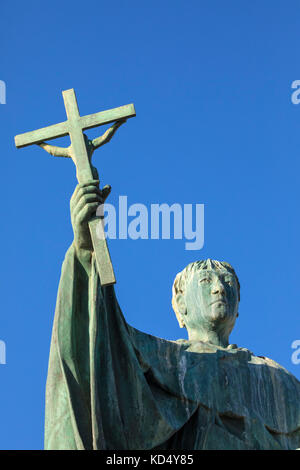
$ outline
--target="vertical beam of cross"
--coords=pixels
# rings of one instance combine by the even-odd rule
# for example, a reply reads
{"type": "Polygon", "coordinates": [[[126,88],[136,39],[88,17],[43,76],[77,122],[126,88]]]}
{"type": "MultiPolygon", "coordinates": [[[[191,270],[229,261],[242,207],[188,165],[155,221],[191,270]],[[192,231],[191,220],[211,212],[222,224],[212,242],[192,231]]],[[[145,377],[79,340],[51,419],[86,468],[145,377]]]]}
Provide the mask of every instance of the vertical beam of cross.
{"type": "Polygon", "coordinates": [[[78,108],[77,101],[74,90],[70,89],[62,92],[68,121],[68,130],[70,137],[72,158],[76,166],[77,172],[77,178],[79,183],[84,183],[93,178],[91,167],[88,156],[83,133],[80,123],[80,116],[78,108]]]}
{"type": "MultiPolygon", "coordinates": [[[[67,121],[34,131],[15,136],[15,143],[18,148],[40,143],[46,140],[58,138],[69,134],[71,142],[71,156],[76,166],[78,183],[84,183],[94,178],[83,133],[83,130],[95,127],[117,121],[127,119],[136,115],[133,104],[127,105],[120,107],[85,116],[80,116],[74,89],[63,91],[63,96],[67,117],[67,121]]],[[[97,267],[102,287],[116,282],[104,231],[103,222],[101,218],[96,217],[89,222],[89,227],[95,255],[97,267]]]]}

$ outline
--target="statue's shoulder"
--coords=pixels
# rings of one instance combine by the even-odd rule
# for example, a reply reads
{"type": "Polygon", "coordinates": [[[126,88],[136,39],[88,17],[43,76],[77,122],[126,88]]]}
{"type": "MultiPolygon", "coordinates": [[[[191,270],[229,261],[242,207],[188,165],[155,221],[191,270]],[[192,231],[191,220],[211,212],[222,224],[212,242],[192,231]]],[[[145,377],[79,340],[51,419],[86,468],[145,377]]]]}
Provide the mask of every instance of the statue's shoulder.
{"type": "Polygon", "coordinates": [[[298,383],[300,387],[300,383],[299,381],[293,374],[280,364],[278,363],[274,360],[268,357],[260,355],[254,355],[252,352],[251,359],[251,364],[259,366],[264,366],[270,368],[271,368],[276,372],[281,373],[292,378],[294,381],[298,382],[298,383]]]}
{"type": "Polygon", "coordinates": [[[257,355],[249,349],[245,347],[240,347],[235,344],[230,344],[225,348],[205,342],[199,341],[192,341],[183,339],[179,339],[179,340],[173,342],[181,346],[185,351],[193,353],[209,353],[214,354],[218,357],[227,357],[227,359],[236,359],[241,363],[247,363],[253,366],[258,366],[266,368],[272,368],[273,372],[288,376],[300,384],[299,380],[290,372],[284,367],[271,358],[261,355],[257,355]]]}

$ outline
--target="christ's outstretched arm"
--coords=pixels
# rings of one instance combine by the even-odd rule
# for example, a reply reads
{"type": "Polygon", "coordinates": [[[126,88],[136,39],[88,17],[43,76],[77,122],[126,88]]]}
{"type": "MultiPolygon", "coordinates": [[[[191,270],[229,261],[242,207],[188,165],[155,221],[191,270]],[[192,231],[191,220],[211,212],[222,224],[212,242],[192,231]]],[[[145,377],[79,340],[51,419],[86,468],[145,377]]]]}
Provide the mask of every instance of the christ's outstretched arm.
{"type": "Polygon", "coordinates": [[[126,119],[124,119],[116,122],[101,136],[92,140],[92,145],[94,149],[94,150],[105,144],[109,142],[119,127],[126,122],[126,119]]]}
{"type": "Polygon", "coordinates": [[[38,144],[38,145],[45,150],[50,154],[54,156],[61,157],[65,157],[69,158],[71,157],[71,153],[70,150],[71,146],[67,147],[68,148],[59,147],[48,144],[46,142],[42,142],[38,144]]]}

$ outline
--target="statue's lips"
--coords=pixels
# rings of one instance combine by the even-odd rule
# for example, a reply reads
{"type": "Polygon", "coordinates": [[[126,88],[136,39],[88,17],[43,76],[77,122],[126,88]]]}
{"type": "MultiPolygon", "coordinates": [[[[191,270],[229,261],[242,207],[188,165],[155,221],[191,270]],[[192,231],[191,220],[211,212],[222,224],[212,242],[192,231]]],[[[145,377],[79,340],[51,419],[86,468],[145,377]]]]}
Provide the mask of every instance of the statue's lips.
{"type": "Polygon", "coordinates": [[[214,301],[209,305],[212,305],[216,303],[224,303],[222,304],[227,305],[227,302],[223,299],[219,299],[214,301]]]}

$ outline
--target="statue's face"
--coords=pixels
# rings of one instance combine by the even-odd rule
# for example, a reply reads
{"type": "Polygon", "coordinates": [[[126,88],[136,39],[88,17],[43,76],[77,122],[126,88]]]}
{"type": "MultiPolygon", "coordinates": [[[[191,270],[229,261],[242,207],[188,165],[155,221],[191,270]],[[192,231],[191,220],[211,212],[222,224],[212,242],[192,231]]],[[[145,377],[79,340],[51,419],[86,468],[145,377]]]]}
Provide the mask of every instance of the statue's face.
{"type": "Polygon", "coordinates": [[[212,269],[202,269],[194,272],[187,283],[185,295],[186,313],[186,326],[192,328],[223,325],[227,327],[230,332],[234,325],[237,316],[238,308],[238,286],[235,276],[226,270],[212,269]]]}

